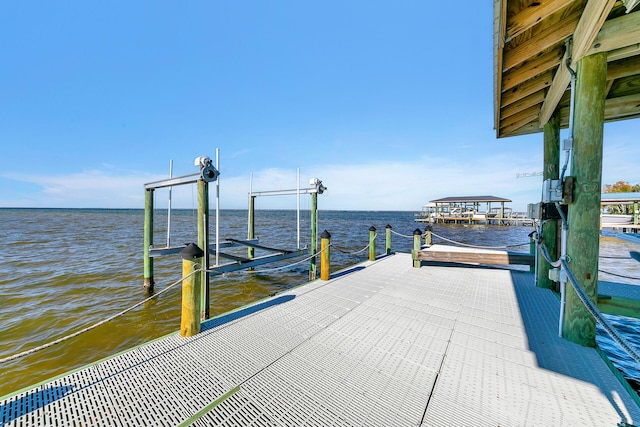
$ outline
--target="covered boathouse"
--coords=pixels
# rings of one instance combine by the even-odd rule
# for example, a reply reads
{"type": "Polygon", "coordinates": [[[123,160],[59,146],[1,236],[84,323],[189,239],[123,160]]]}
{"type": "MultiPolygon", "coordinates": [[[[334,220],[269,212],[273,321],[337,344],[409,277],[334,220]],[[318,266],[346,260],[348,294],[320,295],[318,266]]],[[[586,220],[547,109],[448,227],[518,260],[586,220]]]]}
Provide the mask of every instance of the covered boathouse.
{"type": "MultiPolygon", "coordinates": [[[[560,280],[560,290],[564,289],[569,270],[591,300],[598,300],[598,267],[603,155],[604,122],[640,118],[640,1],[633,0],[494,0],[494,122],[497,138],[504,138],[541,132],[541,145],[544,152],[543,177],[545,190],[537,210],[544,224],[540,236],[547,253],[561,272],[548,262],[538,262],[537,283],[540,287],[556,288],[555,280],[560,280]],[[561,141],[560,128],[568,128],[568,137],[561,141]]],[[[595,346],[595,321],[572,286],[566,286],[566,293],[562,291],[561,331],[566,339],[587,346],[595,346]]]]}

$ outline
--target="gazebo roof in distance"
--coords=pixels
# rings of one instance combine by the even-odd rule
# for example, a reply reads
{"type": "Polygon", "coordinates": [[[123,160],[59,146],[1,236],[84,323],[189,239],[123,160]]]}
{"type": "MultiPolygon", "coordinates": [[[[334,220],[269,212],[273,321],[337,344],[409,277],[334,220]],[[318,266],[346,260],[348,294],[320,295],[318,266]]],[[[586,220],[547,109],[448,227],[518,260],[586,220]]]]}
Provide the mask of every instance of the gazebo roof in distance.
{"type": "Polygon", "coordinates": [[[430,203],[468,203],[501,202],[512,202],[512,200],[493,196],[462,196],[458,197],[447,197],[439,199],[431,200],[430,203]]]}
{"type": "Polygon", "coordinates": [[[620,204],[637,202],[640,201],[640,192],[629,192],[627,193],[603,193],[601,196],[601,204],[611,204],[616,203],[620,204]]]}

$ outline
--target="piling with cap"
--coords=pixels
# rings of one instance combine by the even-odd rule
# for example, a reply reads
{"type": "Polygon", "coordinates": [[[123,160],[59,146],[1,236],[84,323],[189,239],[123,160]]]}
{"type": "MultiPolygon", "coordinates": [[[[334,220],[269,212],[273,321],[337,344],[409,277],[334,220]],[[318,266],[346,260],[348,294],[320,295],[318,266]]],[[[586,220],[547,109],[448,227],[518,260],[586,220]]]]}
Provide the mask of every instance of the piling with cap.
{"type": "Polygon", "coordinates": [[[202,277],[198,271],[201,267],[202,258],[204,253],[200,247],[193,243],[191,243],[181,250],[180,255],[182,259],[182,275],[183,279],[182,288],[182,305],[181,318],[180,335],[184,337],[190,337],[200,333],[201,317],[202,277]]]}
{"type": "Polygon", "coordinates": [[[370,234],[369,237],[369,260],[371,261],[375,261],[376,257],[376,248],[375,243],[376,233],[376,229],[373,225],[369,229],[370,234]]]}
{"type": "Polygon", "coordinates": [[[425,228],[424,233],[425,233],[424,237],[424,241],[425,245],[431,246],[432,244],[432,227],[431,225],[427,225],[425,228]]]}
{"type": "Polygon", "coordinates": [[[387,224],[385,228],[386,228],[386,249],[385,251],[386,255],[390,255],[391,253],[391,236],[392,226],[389,224],[387,224]]]}
{"type": "Polygon", "coordinates": [[[321,280],[330,280],[330,241],[331,237],[330,233],[325,229],[321,235],[321,272],[320,276],[321,280]]]}
{"type": "Polygon", "coordinates": [[[421,266],[421,262],[418,258],[419,253],[421,248],[421,240],[422,234],[419,228],[413,231],[414,243],[414,244],[412,252],[413,266],[413,267],[418,268],[421,266]]]}

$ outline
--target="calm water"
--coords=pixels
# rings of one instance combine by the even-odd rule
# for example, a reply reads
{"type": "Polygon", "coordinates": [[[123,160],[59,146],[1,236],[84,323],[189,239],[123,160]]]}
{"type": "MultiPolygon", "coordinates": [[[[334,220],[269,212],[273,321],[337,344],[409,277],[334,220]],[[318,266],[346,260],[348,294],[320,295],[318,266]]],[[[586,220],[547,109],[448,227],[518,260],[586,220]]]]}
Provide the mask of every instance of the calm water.
{"type": "MultiPolygon", "coordinates": [[[[143,288],[143,210],[0,209],[0,210],[0,358],[41,345],[100,321],[146,298],[143,288]]],[[[2,364],[0,368],[0,396],[177,330],[180,322],[180,287],[175,287],[157,298],[115,320],[77,337],[29,356],[2,364]]],[[[326,228],[332,235],[332,270],[343,268],[368,258],[368,250],[352,255],[368,245],[369,227],[374,226],[378,231],[378,253],[383,252],[385,227],[388,223],[400,236],[393,234],[393,251],[411,252],[413,230],[425,227],[414,222],[413,212],[321,211],[319,215],[319,234],[326,228]]],[[[211,316],[219,314],[306,281],[308,276],[308,261],[284,270],[254,273],[238,272],[211,279],[211,316]]],[[[528,251],[528,238],[531,228],[515,227],[435,225],[434,232],[450,239],[476,245],[525,245],[514,250],[528,251]]],[[[296,215],[295,211],[257,211],[256,230],[262,245],[291,249],[297,246],[296,215]]],[[[632,277],[640,277],[640,264],[629,256],[630,251],[640,251],[640,243],[604,236],[601,241],[601,270],[632,277]]],[[[189,210],[172,211],[171,244],[181,244],[197,241],[196,212],[189,210]]],[[[176,255],[154,260],[156,293],[181,278],[181,260],[176,255]]],[[[246,238],[247,211],[221,211],[220,238],[246,238]]],[[[629,379],[640,382],[639,370],[611,341],[601,337],[599,341],[629,379]]],[[[154,245],[165,246],[167,237],[166,213],[158,211],[155,216],[154,245]]],[[[640,323],[631,319],[613,318],[631,338],[637,340],[640,323]]],[[[307,210],[301,214],[301,244],[307,246],[309,238],[309,214],[307,210]]],[[[627,279],[601,273],[601,280],[635,283],[633,279],[627,279]]],[[[212,231],[216,225],[212,216],[212,231]]]]}

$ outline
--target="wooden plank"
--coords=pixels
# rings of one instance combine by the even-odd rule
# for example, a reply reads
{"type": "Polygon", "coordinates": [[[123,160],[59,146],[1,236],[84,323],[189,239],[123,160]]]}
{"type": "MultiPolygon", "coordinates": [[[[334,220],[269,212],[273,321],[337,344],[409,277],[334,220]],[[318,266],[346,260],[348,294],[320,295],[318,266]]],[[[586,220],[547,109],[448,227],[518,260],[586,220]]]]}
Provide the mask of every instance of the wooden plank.
{"type": "Polygon", "coordinates": [[[536,2],[532,2],[529,6],[524,9],[510,19],[510,24],[507,29],[506,40],[507,42],[511,40],[545,19],[547,17],[561,10],[573,2],[575,0],[541,0],[536,2]]]}
{"type": "Polygon", "coordinates": [[[594,38],[586,50],[585,56],[603,52],[607,52],[637,44],[640,39],[640,13],[631,13],[608,21],[603,24],[601,29],[594,38]]]}
{"type": "Polygon", "coordinates": [[[534,256],[528,253],[466,248],[442,245],[432,245],[431,247],[421,250],[418,255],[419,260],[424,261],[454,263],[471,263],[497,265],[527,265],[532,266],[535,262],[534,256]]]}
{"type": "Polygon", "coordinates": [[[553,80],[553,71],[548,71],[527,81],[511,89],[505,90],[502,95],[502,107],[505,107],[525,97],[538,92],[542,92],[546,88],[550,86],[553,80]]]}
{"type": "Polygon", "coordinates": [[[548,27],[527,41],[520,44],[510,50],[504,52],[504,59],[503,70],[506,71],[524,62],[530,58],[560,43],[563,43],[565,39],[573,33],[580,20],[580,11],[578,11],[555,24],[548,27]]]}
{"type": "Polygon", "coordinates": [[[536,57],[523,63],[519,66],[505,72],[503,79],[503,90],[507,90],[516,86],[549,70],[553,70],[560,64],[561,58],[561,53],[557,50],[551,50],[536,57]]]}

